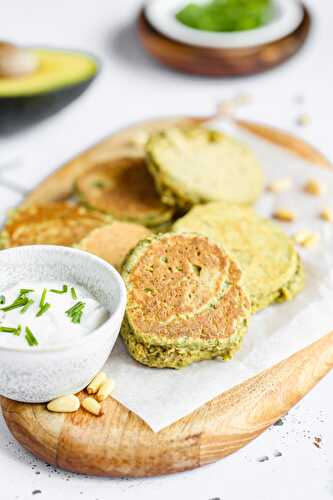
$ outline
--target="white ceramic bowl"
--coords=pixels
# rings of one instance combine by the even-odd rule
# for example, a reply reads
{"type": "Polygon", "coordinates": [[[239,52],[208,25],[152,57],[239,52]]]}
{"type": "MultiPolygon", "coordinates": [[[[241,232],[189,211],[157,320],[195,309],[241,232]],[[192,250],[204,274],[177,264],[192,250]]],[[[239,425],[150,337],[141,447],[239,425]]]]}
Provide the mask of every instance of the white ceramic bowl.
{"type": "MultiPolygon", "coordinates": [[[[146,3],[145,10],[145,14],[150,24],[158,31],[164,35],[177,41],[187,44],[197,46],[215,48],[237,48],[257,46],[275,41],[286,36],[295,30],[299,25],[303,18],[303,10],[300,4],[297,0],[274,0],[274,12],[273,19],[264,26],[250,30],[234,32],[211,32],[194,29],[183,24],[176,19],[175,15],[179,10],[190,2],[190,0],[150,0],[146,3]]],[[[195,3],[205,3],[209,0],[195,0],[195,3]]]]}
{"type": "Polygon", "coordinates": [[[46,402],[59,396],[77,392],[85,387],[103,366],[109,355],[117,338],[124,315],[126,303],[126,288],[121,276],[111,265],[101,259],[86,252],[66,247],[41,245],[14,248],[0,251],[0,291],[23,281],[53,280],[76,283],[84,288],[111,313],[109,319],[93,332],[70,343],[53,346],[49,348],[40,346],[23,348],[0,347],[0,394],[14,400],[25,402],[46,402]]]}

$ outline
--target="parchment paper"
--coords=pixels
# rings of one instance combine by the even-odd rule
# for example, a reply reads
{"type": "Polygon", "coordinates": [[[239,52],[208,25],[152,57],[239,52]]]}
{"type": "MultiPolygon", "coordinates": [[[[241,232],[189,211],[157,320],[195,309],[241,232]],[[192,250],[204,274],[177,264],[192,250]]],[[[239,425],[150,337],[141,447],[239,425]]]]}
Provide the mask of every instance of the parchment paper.
{"type": "Polygon", "coordinates": [[[314,249],[300,250],[306,271],[306,287],[293,301],[278,305],[274,305],[252,317],[249,330],[240,351],[231,361],[225,362],[219,360],[199,362],[181,370],[161,369],[152,369],[139,364],[130,357],[119,338],[105,368],[108,374],[116,381],[115,398],[138,415],[156,432],[173,423],[223,392],[268,368],[314,342],[333,329],[333,272],[333,225],[319,219],[318,214],[322,206],[333,205],[333,172],[310,164],[289,153],[284,149],[235,128],[229,124],[220,126],[249,143],[256,152],[263,165],[267,181],[287,176],[295,179],[292,190],[278,195],[265,193],[257,204],[257,209],[262,215],[269,216],[276,207],[290,208],[298,214],[297,221],[291,224],[283,223],[283,228],[291,234],[300,228],[319,231],[322,239],[314,249]],[[327,196],[318,198],[301,192],[304,182],[311,177],[320,180],[328,186],[327,196]]]}

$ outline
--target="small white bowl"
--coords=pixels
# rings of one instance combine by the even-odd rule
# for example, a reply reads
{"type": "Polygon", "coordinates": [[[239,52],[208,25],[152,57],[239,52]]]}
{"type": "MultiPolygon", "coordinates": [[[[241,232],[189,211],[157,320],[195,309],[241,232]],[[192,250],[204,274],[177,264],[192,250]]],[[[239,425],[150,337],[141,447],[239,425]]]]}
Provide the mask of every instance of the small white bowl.
{"type": "MultiPolygon", "coordinates": [[[[189,3],[189,0],[149,0],[145,7],[145,15],[150,24],[158,31],[164,35],[177,41],[187,44],[197,46],[213,48],[239,48],[255,46],[273,42],[286,36],[294,31],[299,25],[303,18],[303,10],[301,4],[296,0],[274,0],[274,12],[273,19],[268,23],[261,27],[249,30],[234,32],[211,32],[195,29],[187,26],[178,21],[175,16],[180,9],[189,3]]],[[[209,0],[195,0],[196,3],[205,3],[209,0]]]]}
{"type": "Polygon", "coordinates": [[[85,387],[103,366],[109,355],[118,336],[126,305],[126,288],[121,276],[111,265],[97,257],[79,250],[60,246],[35,245],[14,248],[0,251],[0,291],[25,281],[54,280],[74,283],[84,288],[109,311],[110,317],[99,328],[87,335],[70,343],[48,347],[39,346],[23,348],[0,347],[0,395],[22,402],[46,402],[62,395],[78,392],[85,387]]]}

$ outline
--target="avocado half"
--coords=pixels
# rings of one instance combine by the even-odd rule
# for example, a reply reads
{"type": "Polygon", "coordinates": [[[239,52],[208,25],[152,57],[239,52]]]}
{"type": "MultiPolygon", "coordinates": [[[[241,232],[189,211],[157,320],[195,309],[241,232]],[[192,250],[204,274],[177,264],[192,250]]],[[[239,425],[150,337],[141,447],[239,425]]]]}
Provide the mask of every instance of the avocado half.
{"type": "Polygon", "coordinates": [[[81,95],[91,83],[99,72],[100,66],[99,61],[93,56],[84,52],[43,48],[27,49],[38,59],[38,65],[35,71],[26,75],[6,77],[0,77],[0,133],[10,133],[46,118],[62,109],[81,95]]]}

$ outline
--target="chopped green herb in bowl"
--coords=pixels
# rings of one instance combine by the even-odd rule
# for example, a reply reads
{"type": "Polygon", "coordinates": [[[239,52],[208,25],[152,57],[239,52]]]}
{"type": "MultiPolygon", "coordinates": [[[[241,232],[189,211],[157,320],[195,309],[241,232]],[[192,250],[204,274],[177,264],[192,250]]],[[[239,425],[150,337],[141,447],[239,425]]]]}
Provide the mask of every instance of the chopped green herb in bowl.
{"type": "Polygon", "coordinates": [[[203,31],[220,32],[227,32],[251,30],[266,25],[273,17],[273,4],[272,0],[211,0],[206,3],[201,4],[195,3],[189,3],[176,13],[176,19],[183,24],[189,27],[203,31]]]}

